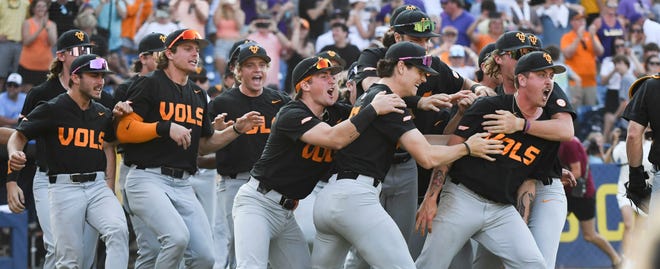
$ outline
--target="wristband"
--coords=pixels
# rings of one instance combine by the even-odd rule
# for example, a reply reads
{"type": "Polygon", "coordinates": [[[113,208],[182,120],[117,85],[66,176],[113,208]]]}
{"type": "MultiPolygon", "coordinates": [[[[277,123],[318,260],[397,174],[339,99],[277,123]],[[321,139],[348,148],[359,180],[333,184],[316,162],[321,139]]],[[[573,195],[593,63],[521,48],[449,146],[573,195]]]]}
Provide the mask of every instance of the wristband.
{"type": "Polygon", "coordinates": [[[406,104],[407,108],[409,108],[416,109],[421,98],[420,96],[415,95],[413,96],[407,96],[402,98],[406,104]]]}
{"type": "Polygon", "coordinates": [[[466,148],[467,152],[467,156],[471,156],[471,150],[469,146],[466,142],[462,142],[462,143],[466,148]]]}
{"type": "Polygon", "coordinates": [[[171,125],[171,122],[169,121],[161,121],[157,123],[156,129],[156,133],[161,137],[168,137],[171,125]]]}
{"type": "Polygon", "coordinates": [[[372,105],[369,104],[361,110],[360,111],[359,113],[354,116],[350,118],[351,123],[354,125],[358,132],[358,133],[362,133],[370,124],[377,116],[377,114],[375,110],[372,105]]]}
{"type": "Polygon", "coordinates": [[[476,83],[470,87],[470,91],[474,93],[475,93],[476,88],[483,85],[480,85],[482,84],[476,83]]]}
{"type": "Polygon", "coordinates": [[[236,127],[236,125],[232,125],[232,128],[235,133],[239,135],[240,135],[244,134],[239,131],[238,130],[236,127]]]}
{"type": "Polygon", "coordinates": [[[531,124],[530,121],[528,121],[525,117],[524,122],[524,126],[523,133],[525,133],[526,134],[529,130],[531,124]]]}

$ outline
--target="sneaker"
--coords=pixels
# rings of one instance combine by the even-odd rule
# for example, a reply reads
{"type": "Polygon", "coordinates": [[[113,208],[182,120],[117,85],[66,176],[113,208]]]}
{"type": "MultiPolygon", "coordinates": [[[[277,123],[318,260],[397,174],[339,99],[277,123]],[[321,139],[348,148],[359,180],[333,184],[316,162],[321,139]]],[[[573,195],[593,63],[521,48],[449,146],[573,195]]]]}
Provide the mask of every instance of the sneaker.
{"type": "Polygon", "coordinates": [[[626,182],[624,186],[625,186],[626,190],[626,197],[631,200],[631,201],[637,208],[645,213],[649,213],[648,212],[650,197],[652,190],[652,186],[648,183],[642,188],[629,188],[629,182],[626,182]]]}

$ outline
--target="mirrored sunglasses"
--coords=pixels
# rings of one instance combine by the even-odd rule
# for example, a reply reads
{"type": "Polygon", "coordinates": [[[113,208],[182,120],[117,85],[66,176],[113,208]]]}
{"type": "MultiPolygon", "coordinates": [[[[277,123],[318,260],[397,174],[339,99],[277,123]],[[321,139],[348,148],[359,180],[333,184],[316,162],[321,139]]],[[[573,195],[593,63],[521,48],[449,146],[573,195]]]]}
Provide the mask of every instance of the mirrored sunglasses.
{"type": "Polygon", "coordinates": [[[90,69],[93,71],[109,71],[107,63],[105,59],[101,58],[96,58],[85,64],[78,67],[73,71],[72,70],[71,74],[74,74],[83,67],[89,65],[90,69]]]}
{"type": "Polygon", "coordinates": [[[430,55],[424,55],[426,56],[416,57],[404,57],[397,59],[404,62],[407,60],[422,60],[422,64],[428,67],[431,67],[432,63],[432,56],[430,55]]]}
{"type": "Polygon", "coordinates": [[[77,57],[83,55],[91,54],[91,47],[72,47],[65,50],[72,56],[77,57]]]}
{"type": "Polygon", "coordinates": [[[521,57],[530,52],[534,50],[526,49],[517,49],[519,50],[511,51],[506,51],[501,53],[500,55],[509,54],[511,58],[515,60],[519,60],[521,57]]]}
{"type": "Polygon", "coordinates": [[[196,31],[191,29],[184,31],[176,37],[168,47],[168,49],[172,49],[171,48],[175,43],[181,39],[184,40],[191,40],[202,39],[201,35],[196,31]]]}
{"type": "Polygon", "coordinates": [[[398,27],[407,26],[413,25],[413,30],[420,33],[424,32],[431,31],[431,32],[435,30],[435,22],[430,20],[431,19],[423,18],[421,21],[412,23],[400,24],[394,25],[394,27],[398,27]]]}

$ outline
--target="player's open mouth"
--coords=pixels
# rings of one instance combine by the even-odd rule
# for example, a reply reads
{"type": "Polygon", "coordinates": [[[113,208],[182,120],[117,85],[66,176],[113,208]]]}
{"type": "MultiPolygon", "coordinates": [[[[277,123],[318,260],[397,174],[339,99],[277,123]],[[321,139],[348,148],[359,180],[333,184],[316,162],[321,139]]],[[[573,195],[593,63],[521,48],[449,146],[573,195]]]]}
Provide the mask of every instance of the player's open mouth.
{"type": "Polygon", "coordinates": [[[198,62],[197,58],[196,60],[189,61],[190,64],[195,64],[193,65],[197,66],[198,62]]]}
{"type": "Polygon", "coordinates": [[[552,89],[544,89],[543,93],[544,99],[548,99],[548,98],[550,94],[552,89]]]}
{"type": "Polygon", "coordinates": [[[331,88],[327,90],[327,94],[331,97],[333,96],[334,88],[333,86],[332,88],[331,88]]]}
{"type": "Polygon", "coordinates": [[[252,81],[255,83],[261,83],[263,78],[262,76],[258,75],[253,77],[252,76],[252,81]]]}

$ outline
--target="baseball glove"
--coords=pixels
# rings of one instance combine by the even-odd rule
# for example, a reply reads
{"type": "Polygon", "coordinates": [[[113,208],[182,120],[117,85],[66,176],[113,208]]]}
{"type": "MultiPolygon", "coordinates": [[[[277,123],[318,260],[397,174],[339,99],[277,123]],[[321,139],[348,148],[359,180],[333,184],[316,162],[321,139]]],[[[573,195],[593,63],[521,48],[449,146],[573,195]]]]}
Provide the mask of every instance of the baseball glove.
{"type": "Polygon", "coordinates": [[[652,185],[647,182],[648,174],[644,170],[642,166],[637,167],[629,167],[629,182],[625,183],[626,193],[626,197],[631,200],[632,203],[645,213],[648,213],[649,203],[650,197],[652,190],[652,185]]]}

